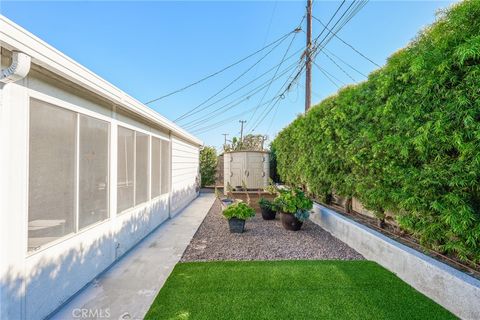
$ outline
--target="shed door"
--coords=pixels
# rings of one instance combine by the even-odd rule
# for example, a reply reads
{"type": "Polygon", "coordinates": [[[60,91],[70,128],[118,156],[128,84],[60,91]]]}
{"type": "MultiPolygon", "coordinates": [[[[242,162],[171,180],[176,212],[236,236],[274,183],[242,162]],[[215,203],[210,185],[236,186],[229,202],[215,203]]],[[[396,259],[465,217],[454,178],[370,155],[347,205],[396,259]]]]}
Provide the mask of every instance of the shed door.
{"type": "Polygon", "coordinates": [[[242,182],[245,178],[244,174],[245,170],[245,153],[241,152],[243,153],[232,153],[231,155],[230,172],[231,177],[230,178],[230,183],[233,188],[243,187],[242,186],[242,182]]]}
{"type": "Polygon", "coordinates": [[[247,162],[247,168],[248,166],[247,173],[248,175],[247,180],[247,184],[248,188],[253,188],[255,189],[263,187],[264,173],[264,153],[248,153],[247,162]]]}

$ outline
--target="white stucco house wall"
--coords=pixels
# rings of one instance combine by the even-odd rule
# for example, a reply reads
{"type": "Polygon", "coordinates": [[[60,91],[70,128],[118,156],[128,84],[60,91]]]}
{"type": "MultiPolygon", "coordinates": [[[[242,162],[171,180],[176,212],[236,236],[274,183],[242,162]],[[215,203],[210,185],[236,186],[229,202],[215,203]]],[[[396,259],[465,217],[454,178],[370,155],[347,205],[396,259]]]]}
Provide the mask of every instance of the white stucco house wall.
{"type": "Polygon", "coordinates": [[[1,74],[0,82],[0,319],[42,319],[48,316],[168,218],[176,214],[198,195],[199,149],[203,142],[6,18],[0,15],[1,74]]]}

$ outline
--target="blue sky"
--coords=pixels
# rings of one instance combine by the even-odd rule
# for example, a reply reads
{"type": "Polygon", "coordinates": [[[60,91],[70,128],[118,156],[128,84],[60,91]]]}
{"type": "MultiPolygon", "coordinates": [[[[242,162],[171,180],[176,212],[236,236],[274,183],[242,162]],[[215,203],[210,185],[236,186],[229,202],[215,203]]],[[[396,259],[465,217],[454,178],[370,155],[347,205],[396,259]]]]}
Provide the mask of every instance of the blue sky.
{"type": "MultiPolygon", "coordinates": [[[[123,1],[83,2],[60,1],[50,2],[1,1],[0,6],[1,13],[142,102],[156,98],[206,76],[246,56],[294,29],[300,23],[305,11],[305,1],[225,1],[127,2],[123,1]]],[[[246,132],[266,134],[273,138],[275,134],[294,119],[304,108],[304,75],[274,108],[269,105],[260,106],[256,111],[233,117],[259,105],[264,94],[263,104],[274,97],[291,72],[272,82],[268,92],[264,90],[226,111],[210,112],[244,95],[264,83],[268,84],[275,71],[273,67],[281,61],[293,36],[291,35],[259,63],[252,67],[271,47],[236,66],[194,87],[151,104],[152,108],[173,120],[203,102],[251,67],[248,72],[204,106],[232,93],[230,97],[178,123],[183,126],[202,117],[187,128],[210,145],[218,147],[223,143],[222,133],[228,133],[230,138],[239,134],[239,119],[247,120],[246,132]],[[273,70],[243,89],[237,90],[269,69],[273,70]],[[272,109],[261,122],[262,112],[272,109]]],[[[425,26],[434,21],[436,10],[449,6],[453,1],[371,1],[337,34],[378,64],[383,65],[389,55],[406,45],[425,26]]],[[[334,37],[325,48],[366,75],[377,67],[334,37]]],[[[345,73],[321,52],[316,59],[317,64],[344,83],[360,82],[364,77],[339,60],[333,58],[350,76],[345,73]]],[[[336,92],[337,88],[314,66],[312,103],[316,103],[336,92]]],[[[318,1],[314,1],[313,14],[325,23],[339,6],[340,1],[318,1]]],[[[288,55],[303,47],[305,42],[305,34],[301,32],[296,35],[288,55]]],[[[277,76],[297,59],[297,54],[282,65],[277,76]]],[[[324,27],[313,20],[313,37],[317,35],[324,27]]]]}

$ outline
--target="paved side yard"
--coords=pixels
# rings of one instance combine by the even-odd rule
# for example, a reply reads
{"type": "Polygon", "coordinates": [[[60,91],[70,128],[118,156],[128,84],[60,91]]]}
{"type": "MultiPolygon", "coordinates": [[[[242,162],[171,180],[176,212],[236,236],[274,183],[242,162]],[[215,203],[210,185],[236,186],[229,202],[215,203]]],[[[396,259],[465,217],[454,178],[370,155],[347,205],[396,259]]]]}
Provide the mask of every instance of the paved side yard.
{"type": "Polygon", "coordinates": [[[257,213],[255,217],[246,221],[246,231],[242,234],[233,234],[229,232],[227,220],[221,215],[221,203],[217,200],[212,207],[182,257],[181,261],[241,260],[353,260],[364,259],[360,254],[341,241],[332,236],[316,224],[306,221],[300,231],[294,232],[285,230],[282,226],[278,214],[276,219],[267,221],[262,219],[261,215],[257,213]]]}
{"type": "Polygon", "coordinates": [[[183,252],[210,208],[216,197],[212,194],[203,194],[190,204],[180,213],[173,218],[168,220],[107,271],[97,278],[54,315],[51,319],[61,320],[72,319],[143,319],[158,292],[181,257],[183,252]],[[87,317],[81,316],[84,309],[87,313],[87,317]]]}

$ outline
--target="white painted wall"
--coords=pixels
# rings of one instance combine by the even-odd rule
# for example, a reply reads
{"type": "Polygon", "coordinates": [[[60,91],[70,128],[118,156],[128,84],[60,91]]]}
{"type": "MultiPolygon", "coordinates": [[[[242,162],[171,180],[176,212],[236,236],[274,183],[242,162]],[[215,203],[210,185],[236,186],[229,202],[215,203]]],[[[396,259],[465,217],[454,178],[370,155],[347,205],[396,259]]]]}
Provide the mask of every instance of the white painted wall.
{"type": "MultiPolygon", "coordinates": [[[[0,319],[43,319],[55,310],[169,217],[180,210],[196,197],[195,180],[198,170],[198,144],[175,137],[169,131],[137,117],[131,117],[125,112],[116,112],[115,103],[105,100],[86,90],[34,66],[28,77],[18,82],[0,86],[0,254],[0,319]],[[30,96],[82,113],[100,117],[110,122],[110,215],[108,219],[45,246],[37,251],[27,253],[28,210],[28,113],[30,96]],[[133,208],[120,215],[116,215],[116,146],[117,128],[119,124],[171,140],[172,156],[171,192],[133,208]]],[[[9,64],[8,52],[2,49],[2,67],[9,64]]]]}
{"type": "Polygon", "coordinates": [[[199,162],[193,159],[199,159],[199,147],[188,143],[178,137],[172,136],[172,142],[171,146],[172,152],[172,191],[171,195],[172,199],[171,208],[171,216],[175,215],[179,210],[197,196],[199,185],[199,162]]]}

